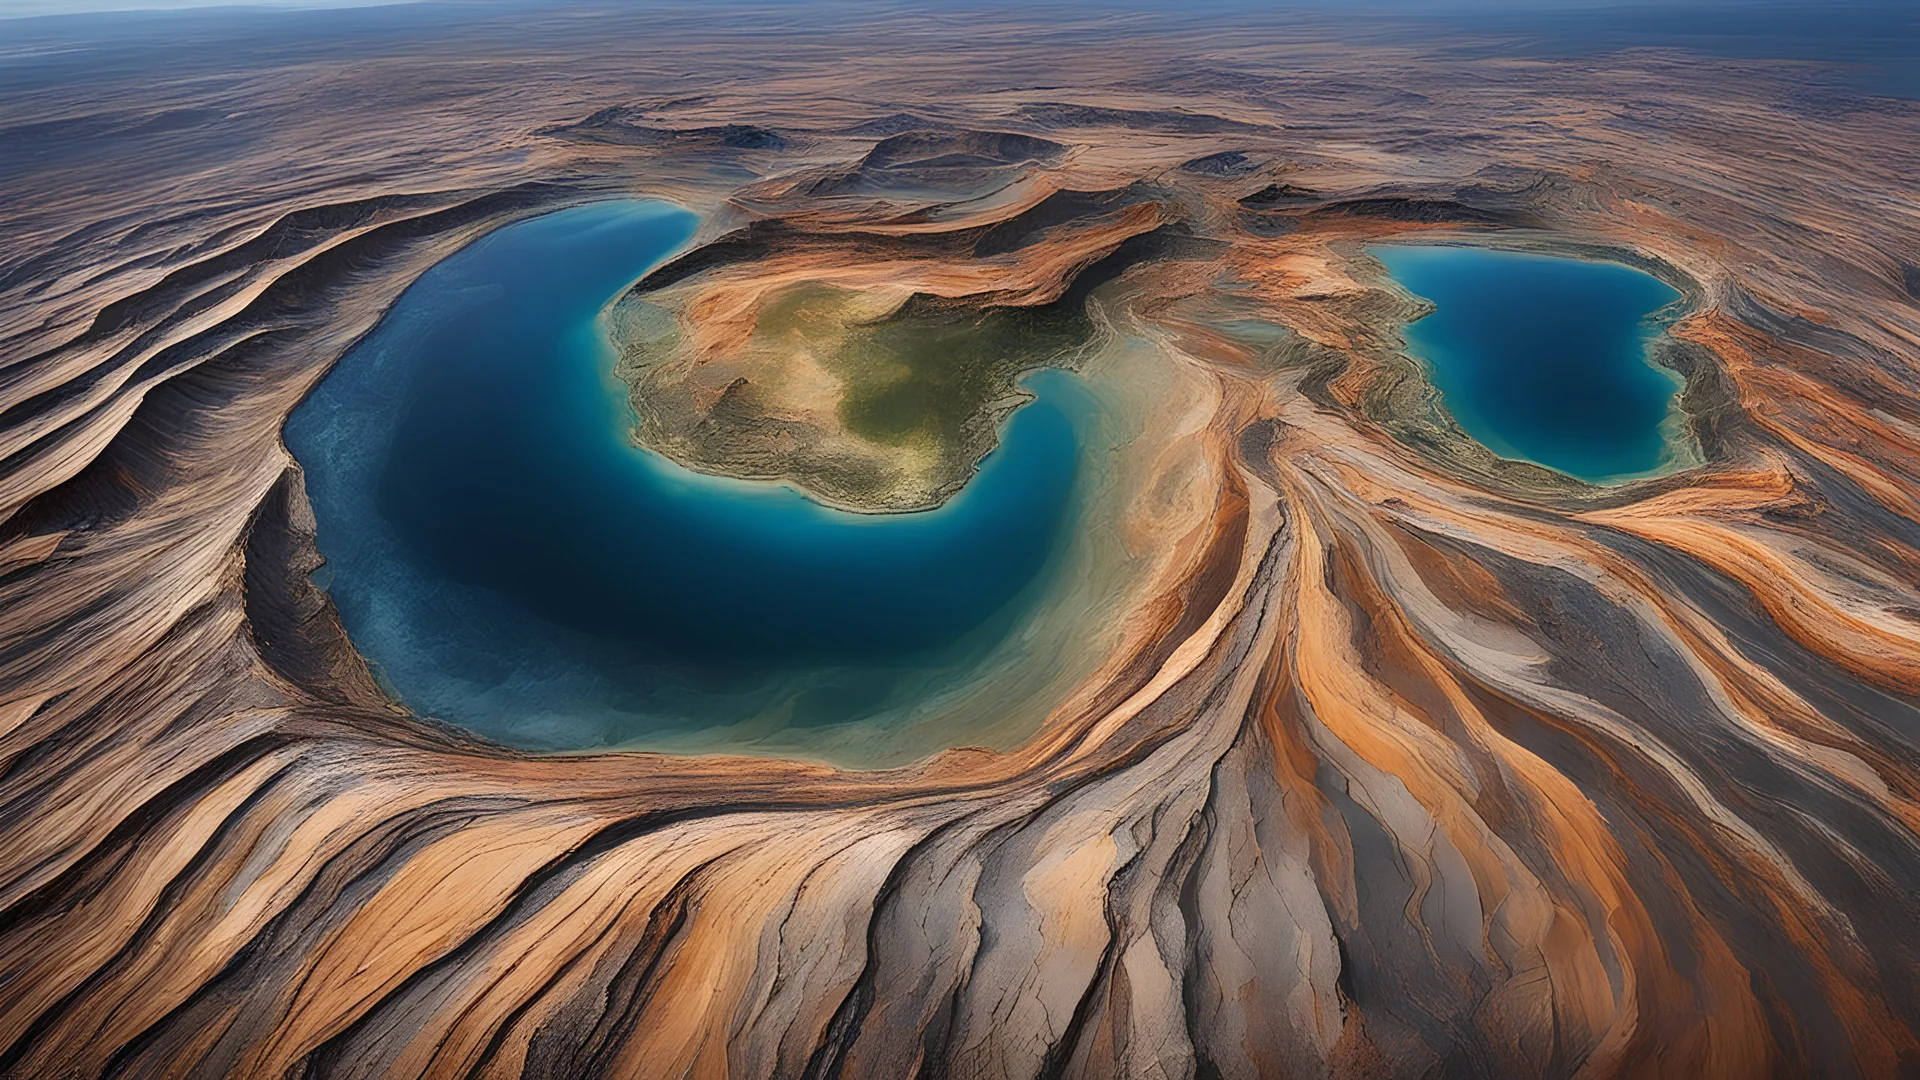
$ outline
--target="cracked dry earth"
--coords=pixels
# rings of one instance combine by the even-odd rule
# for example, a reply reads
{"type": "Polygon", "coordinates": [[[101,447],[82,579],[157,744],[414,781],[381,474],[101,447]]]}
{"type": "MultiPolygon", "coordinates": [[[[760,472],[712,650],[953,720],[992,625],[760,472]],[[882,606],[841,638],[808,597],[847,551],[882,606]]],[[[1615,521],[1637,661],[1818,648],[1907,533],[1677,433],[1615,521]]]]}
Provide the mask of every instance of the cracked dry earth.
{"type": "Polygon", "coordinates": [[[11,1076],[1890,1077],[1920,1075],[1920,787],[1920,105],[1834,91],[1801,68],[1643,51],[1554,63],[1465,57],[1248,24],[1217,32],[1136,20],[874,13],[776,28],[685,13],[480,20],[392,51],[350,36],[299,46],[182,44],[136,75],[77,74],[52,50],[1,86],[0,364],[0,1070],[11,1076]],[[1112,621],[1120,647],[1010,753],[959,749],[883,773],[764,758],[522,754],[409,715],[379,692],[320,590],[301,473],[279,438],[288,411],[425,267],[505,221],[616,193],[670,198],[704,215],[693,249],[638,288],[673,304],[706,356],[724,358],[777,285],[804,282],[976,309],[1098,299],[1103,332],[1150,342],[1166,371],[1124,532],[1151,570],[1112,621]],[[1686,296],[1657,356],[1683,374],[1693,468],[1606,489],[1493,457],[1454,429],[1398,337],[1417,310],[1363,251],[1367,241],[1412,235],[1622,258],[1658,272],[1686,296]],[[1252,318],[1288,330],[1274,346],[1223,330],[1252,318]]]}

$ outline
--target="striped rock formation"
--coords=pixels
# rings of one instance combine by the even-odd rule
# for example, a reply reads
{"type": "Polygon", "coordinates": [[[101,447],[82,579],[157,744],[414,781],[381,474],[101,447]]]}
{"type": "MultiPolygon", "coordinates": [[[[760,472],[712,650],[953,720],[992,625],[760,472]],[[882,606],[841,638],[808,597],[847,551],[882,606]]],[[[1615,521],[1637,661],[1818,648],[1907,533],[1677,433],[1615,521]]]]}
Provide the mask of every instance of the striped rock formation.
{"type": "Polygon", "coordinates": [[[400,53],[348,36],[277,48],[188,42],[124,78],[52,48],[0,90],[0,136],[16,146],[0,192],[0,1074],[25,1077],[1278,1076],[1712,1077],[1920,1075],[1920,202],[1920,105],[1849,97],[1788,68],[1632,52],[1543,65],[1268,27],[874,12],[829,23],[749,26],[672,13],[476,23],[400,53]],[[731,298],[747,321],[771,281],[898,282],[960,302],[1049,303],[1103,264],[1102,333],[1154,350],[1163,385],[1125,528],[1149,568],[1125,609],[1102,613],[1119,645],[1016,751],[955,750],[880,773],[765,758],[522,754],[408,714],[381,694],[322,593],[301,472],[279,438],[286,415],[420,271],[500,223],[616,192],[672,198],[706,215],[693,257],[753,235],[767,242],[684,270],[678,295],[731,298]],[[1686,294],[1661,356],[1684,374],[1697,467],[1611,489],[1495,458],[1453,428],[1398,337],[1414,310],[1362,245],[1412,234],[1622,257],[1656,271],[1686,294]],[[1283,347],[1260,350],[1219,327],[1254,316],[1291,330],[1283,347]],[[968,168],[914,165],[942,139],[971,146],[968,168]]]}

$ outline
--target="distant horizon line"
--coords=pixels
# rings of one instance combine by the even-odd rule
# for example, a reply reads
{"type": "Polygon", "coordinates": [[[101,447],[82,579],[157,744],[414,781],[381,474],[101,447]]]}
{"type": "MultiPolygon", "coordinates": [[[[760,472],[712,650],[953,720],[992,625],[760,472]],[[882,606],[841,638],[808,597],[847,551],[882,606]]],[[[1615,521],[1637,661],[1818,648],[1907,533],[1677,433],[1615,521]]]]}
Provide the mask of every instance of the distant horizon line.
{"type": "MultiPolygon", "coordinates": [[[[0,23],[9,20],[149,13],[177,13],[224,10],[236,13],[286,13],[338,9],[421,6],[465,7],[566,6],[572,3],[592,4],[596,0],[12,0],[0,14],[0,23]]],[[[1263,5],[1280,9],[1400,9],[1407,12],[1481,14],[1510,9],[1527,12],[1597,10],[1740,8],[1791,8],[1801,6],[1800,0],[1198,0],[1200,7],[1212,3],[1227,7],[1263,5]]],[[[1907,8],[1907,0],[1835,0],[1830,9],[1907,8]]],[[[674,4],[677,0],[599,0],[617,6],[645,6],[650,3],[674,4]]],[[[758,0],[770,4],[838,3],[846,0],[758,0]]],[[[896,3],[964,4],[970,0],[892,0],[896,3]]],[[[1152,6],[1161,0],[1117,0],[1116,6],[1152,6]]],[[[988,7],[1011,0],[972,0],[988,7]]],[[[1041,0],[1070,6],[1077,0],[1041,0]]]]}
{"type": "Polygon", "coordinates": [[[434,0],[77,0],[14,0],[5,10],[0,10],[0,21],[28,18],[122,14],[149,12],[178,12],[222,8],[267,11],[289,11],[386,6],[403,6],[434,2],[434,0]]]}

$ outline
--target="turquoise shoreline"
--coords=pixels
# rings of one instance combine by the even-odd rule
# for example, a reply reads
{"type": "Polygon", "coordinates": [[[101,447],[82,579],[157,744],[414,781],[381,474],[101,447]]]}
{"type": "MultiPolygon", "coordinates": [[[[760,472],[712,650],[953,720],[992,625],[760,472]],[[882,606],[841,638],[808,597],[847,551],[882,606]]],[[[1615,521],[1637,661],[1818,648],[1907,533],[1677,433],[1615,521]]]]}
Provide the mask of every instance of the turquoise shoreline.
{"type": "Polygon", "coordinates": [[[1449,413],[1471,437],[1502,457],[1533,462],[1591,483],[1606,484],[1657,474],[1676,464],[1685,426],[1676,399],[1685,382],[1677,373],[1650,362],[1656,315],[1680,298],[1680,292],[1645,272],[1615,263],[1468,246],[1379,245],[1368,248],[1405,290],[1435,303],[1435,310],[1404,330],[1409,351],[1423,362],[1449,413]]]}
{"type": "Polygon", "coordinates": [[[685,244],[697,219],[668,203],[618,201],[567,209],[500,229],[444,261],[412,286],[377,330],[349,353],[287,422],[287,441],[306,470],[331,592],[352,640],[394,695],[413,709],[525,749],[572,750],[694,739],[703,727],[833,728],[956,691],[1041,601],[1074,531],[1092,397],[1067,372],[1039,371],[1024,380],[1036,399],[1013,413],[972,483],[938,509],[914,514],[865,515],[827,507],[784,485],[701,475],[634,445],[625,385],[614,379],[603,309],[635,279],[685,244]]]}

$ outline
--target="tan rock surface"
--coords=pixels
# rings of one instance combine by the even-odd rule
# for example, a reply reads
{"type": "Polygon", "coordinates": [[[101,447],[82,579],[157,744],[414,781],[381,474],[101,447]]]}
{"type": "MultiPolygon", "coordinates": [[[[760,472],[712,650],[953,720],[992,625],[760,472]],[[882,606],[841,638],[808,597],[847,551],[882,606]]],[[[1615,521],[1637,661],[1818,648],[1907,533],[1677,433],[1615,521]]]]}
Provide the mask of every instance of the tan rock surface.
{"type": "Polygon", "coordinates": [[[1920,260],[1920,105],[1819,91],[1794,68],[1636,51],[1552,64],[1355,43],[1253,22],[1226,33],[1032,15],[912,16],[879,8],[832,26],[737,26],[708,16],[477,30],[396,54],[369,47],[221,58],[223,78],[180,67],[0,93],[0,127],[90,133],[8,167],[0,230],[0,1071],[19,1076],[1907,1076],[1920,1063],[1920,308],[1907,290],[1920,260]],[[1129,237],[1164,228],[1181,242],[1135,253],[1113,288],[1179,374],[1157,473],[1129,527],[1157,561],[1113,656],[1015,753],[954,752],[881,774],[765,759],[639,755],[528,757],[410,717],[382,697],[307,574],[315,559],[300,472],[278,437],[285,415],[415,275],[495,225],[616,192],[674,198],[708,216],[698,243],[774,221],[779,243],[671,286],[707,352],[737,344],[778,285],[804,280],[1015,306],[1049,302],[1129,237]],[[1450,428],[1395,332],[1414,311],[1361,250],[1367,240],[1408,234],[1616,253],[1660,270],[1688,293],[1667,357],[1684,368],[1697,467],[1605,490],[1490,457],[1450,428]],[[1060,191],[1115,191],[1143,182],[1155,207],[1041,228],[1030,247],[978,256],[978,237],[1060,191]],[[917,130],[1015,133],[1032,143],[968,142],[975,160],[929,165],[924,141],[879,142],[917,130]],[[1234,176],[1178,168],[1229,151],[1256,165],[1234,176]],[[1264,343],[1222,328],[1260,318],[1290,331],[1264,343]]]}

